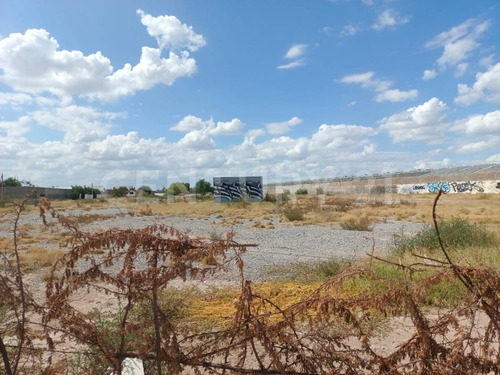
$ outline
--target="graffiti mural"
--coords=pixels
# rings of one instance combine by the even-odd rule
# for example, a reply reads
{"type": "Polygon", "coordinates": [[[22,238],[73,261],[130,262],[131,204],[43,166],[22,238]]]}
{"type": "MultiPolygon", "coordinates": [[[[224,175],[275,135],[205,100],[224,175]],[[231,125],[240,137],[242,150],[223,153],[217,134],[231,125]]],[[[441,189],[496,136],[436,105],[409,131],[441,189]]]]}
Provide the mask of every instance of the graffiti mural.
{"type": "Polygon", "coordinates": [[[450,192],[452,190],[447,182],[438,182],[436,183],[429,183],[428,186],[428,192],[435,193],[436,193],[441,189],[445,194],[450,192]]]}
{"type": "Polygon", "coordinates": [[[464,182],[460,182],[460,183],[455,182],[451,182],[450,184],[454,191],[457,192],[470,192],[475,191],[480,192],[484,192],[484,187],[479,184],[478,182],[473,182],[468,181],[464,182]]]}
{"type": "Polygon", "coordinates": [[[253,202],[258,202],[262,201],[263,197],[262,177],[258,176],[254,176],[252,177],[214,177],[213,181],[214,189],[214,199],[215,203],[222,203],[236,201],[243,199],[253,202]]]}
{"type": "Polygon", "coordinates": [[[445,194],[452,193],[487,194],[500,194],[500,182],[496,180],[474,181],[469,180],[467,181],[448,181],[432,182],[424,185],[408,184],[397,185],[397,190],[399,194],[410,194],[433,193],[437,193],[441,188],[445,194]]]}

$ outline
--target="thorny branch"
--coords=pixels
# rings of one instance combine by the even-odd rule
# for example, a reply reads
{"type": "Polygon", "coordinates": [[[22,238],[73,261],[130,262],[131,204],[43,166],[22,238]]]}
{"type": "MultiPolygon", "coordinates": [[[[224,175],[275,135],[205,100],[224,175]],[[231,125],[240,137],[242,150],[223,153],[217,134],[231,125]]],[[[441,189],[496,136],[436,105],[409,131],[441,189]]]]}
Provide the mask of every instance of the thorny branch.
{"type": "MultiPolygon", "coordinates": [[[[242,256],[247,246],[234,242],[232,232],[223,240],[208,242],[192,238],[168,226],[154,225],[136,230],[111,230],[94,233],[83,232],[71,221],[53,209],[47,200],[40,200],[41,217],[46,223],[48,214],[72,235],[67,254],[55,264],[46,288],[47,308],[41,314],[49,342],[76,343],[83,346],[82,354],[92,357],[96,375],[102,366],[121,371],[121,361],[126,357],[140,358],[152,364],[150,372],[178,374],[189,368],[197,374],[274,374],[279,375],[346,374],[350,375],[372,373],[391,375],[416,374],[487,374],[500,372],[499,329],[500,320],[499,309],[500,273],[492,268],[464,266],[453,262],[441,239],[436,213],[441,191],[434,201],[432,214],[439,243],[446,261],[415,254],[419,261],[411,264],[395,263],[370,254],[370,263],[368,268],[350,268],[328,280],[306,298],[290,306],[283,307],[268,297],[253,292],[251,282],[244,277],[242,256]],[[204,330],[175,320],[162,303],[162,293],[174,279],[201,280],[230,267],[238,267],[242,286],[230,327],[204,330]],[[372,327],[380,316],[395,316],[409,314],[413,330],[410,338],[384,356],[372,342],[374,335],[372,327]],[[424,294],[433,286],[454,277],[464,284],[469,294],[463,305],[440,312],[431,319],[425,312],[424,294]],[[109,299],[125,299],[126,303],[117,324],[112,325],[112,314],[79,311],[71,303],[73,296],[84,291],[105,293],[109,299]],[[419,277],[405,277],[396,280],[377,275],[373,269],[373,261],[386,263],[409,275],[419,272],[419,277]],[[345,293],[345,286],[361,276],[384,286],[378,290],[367,289],[352,293],[345,293]],[[474,329],[476,318],[482,314],[488,319],[486,329],[474,329]],[[208,257],[217,261],[207,267],[202,261],[208,257]]],[[[0,285],[10,301],[16,301],[14,312],[23,306],[18,284],[1,274],[0,285]]],[[[9,367],[10,349],[21,351],[23,344],[6,346],[2,339],[8,331],[0,330],[0,349],[7,375],[20,375],[20,366],[14,371],[9,367]]],[[[57,363],[45,367],[45,374],[56,373],[57,363]]],[[[15,316],[25,325],[29,322],[21,313],[15,316]]],[[[41,368],[27,367],[22,371],[35,373],[41,368]]],[[[12,271],[21,278],[20,267],[12,271]]],[[[46,350],[57,354],[57,348],[51,347],[46,350]]]]}

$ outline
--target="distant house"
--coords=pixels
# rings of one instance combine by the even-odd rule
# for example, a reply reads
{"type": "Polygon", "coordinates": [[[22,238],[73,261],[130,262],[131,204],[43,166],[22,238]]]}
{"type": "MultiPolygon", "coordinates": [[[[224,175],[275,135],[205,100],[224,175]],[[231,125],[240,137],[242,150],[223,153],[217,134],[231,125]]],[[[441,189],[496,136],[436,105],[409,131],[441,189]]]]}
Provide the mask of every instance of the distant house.
{"type": "Polygon", "coordinates": [[[137,191],[135,190],[129,190],[126,196],[127,197],[137,197],[137,191]]]}

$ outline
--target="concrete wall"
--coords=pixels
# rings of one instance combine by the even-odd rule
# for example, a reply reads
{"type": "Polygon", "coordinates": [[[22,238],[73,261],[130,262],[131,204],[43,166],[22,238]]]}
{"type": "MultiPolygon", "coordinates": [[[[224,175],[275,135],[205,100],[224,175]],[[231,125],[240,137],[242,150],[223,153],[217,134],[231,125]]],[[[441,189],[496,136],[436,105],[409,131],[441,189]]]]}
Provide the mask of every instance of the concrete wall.
{"type": "Polygon", "coordinates": [[[56,188],[32,187],[7,187],[1,188],[0,186],[0,198],[3,193],[5,199],[22,199],[34,194],[39,197],[44,196],[53,199],[68,199],[69,195],[70,189],[56,188]]]}
{"type": "Polygon", "coordinates": [[[444,193],[460,193],[481,194],[485,193],[494,194],[500,194],[500,180],[488,180],[484,181],[470,180],[464,181],[442,180],[439,181],[421,184],[404,184],[396,186],[399,194],[412,194],[435,193],[442,189],[444,193]]]}
{"type": "MultiPolygon", "coordinates": [[[[299,189],[307,189],[309,194],[316,194],[316,188],[321,187],[325,193],[332,194],[388,194],[402,192],[410,193],[410,188],[399,188],[399,186],[424,186],[421,193],[425,192],[429,193],[427,185],[441,182],[456,183],[458,188],[458,184],[468,182],[493,182],[493,187],[488,183],[483,187],[485,193],[500,193],[500,189],[496,189],[496,184],[500,182],[500,171],[493,172],[460,173],[441,175],[427,175],[408,177],[391,178],[363,179],[342,180],[331,182],[303,184],[288,184],[268,186],[264,186],[264,193],[279,194],[287,190],[293,195],[299,189]]],[[[451,185],[450,190],[454,189],[451,185]]],[[[465,185],[459,188],[465,188],[465,185]]]]}

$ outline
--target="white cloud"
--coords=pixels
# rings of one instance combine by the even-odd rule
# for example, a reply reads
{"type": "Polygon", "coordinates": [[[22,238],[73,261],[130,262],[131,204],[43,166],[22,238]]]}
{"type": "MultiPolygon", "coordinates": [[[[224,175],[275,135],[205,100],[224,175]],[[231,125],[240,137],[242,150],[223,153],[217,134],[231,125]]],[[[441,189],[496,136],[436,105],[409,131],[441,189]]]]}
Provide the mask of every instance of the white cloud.
{"type": "MultiPolygon", "coordinates": [[[[29,131],[29,126],[31,122],[31,118],[28,116],[23,116],[18,119],[14,121],[0,121],[0,136],[3,131],[5,134],[7,139],[11,140],[15,138],[21,137],[29,131]]],[[[3,147],[6,143],[2,143],[3,147]]]]}
{"type": "Polygon", "coordinates": [[[245,125],[242,121],[236,118],[235,118],[228,122],[217,122],[217,124],[215,128],[210,130],[210,134],[215,136],[220,135],[235,135],[240,134],[243,129],[245,125]]]}
{"type": "Polygon", "coordinates": [[[468,67],[468,63],[461,63],[456,66],[455,77],[461,77],[466,71],[468,67]]]}
{"type": "Polygon", "coordinates": [[[170,130],[185,132],[196,130],[200,130],[206,127],[214,127],[215,125],[212,119],[207,121],[203,121],[202,119],[192,115],[187,115],[175,126],[170,128],[170,130]]]}
{"type": "Polygon", "coordinates": [[[475,115],[471,116],[466,119],[456,121],[451,130],[462,132],[468,135],[479,135],[483,136],[489,134],[500,134],[500,110],[495,110],[497,111],[490,112],[483,115],[475,115]]]}
{"type": "Polygon", "coordinates": [[[275,68],[280,69],[291,69],[303,66],[306,64],[306,59],[301,57],[307,52],[308,44],[293,44],[284,56],[285,59],[294,59],[294,61],[286,64],[279,65],[275,68]]]}
{"type": "Polygon", "coordinates": [[[395,102],[400,102],[416,98],[418,95],[418,91],[415,89],[407,91],[401,91],[397,89],[393,89],[387,90],[381,92],[376,96],[375,101],[380,102],[386,101],[395,102]]]}
{"type": "Polygon", "coordinates": [[[194,74],[197,69],[195,60],[189,57],[188,51],[196,50],[204,44],[203,38],[194,33],[192,29],[171,18],[155,18],[142,13],[142,18],[148,28],[148,32],[157,38],[160,48],[143,47],[139,63],[134,66],[128,63],[115,72],[110,60],[99,51],[86,56],[80,51],[60,50],[58,42],[44,29],[29,29],[24,34],[14,33],[0,41],[0,68],[3,72],[0,80],[17,91],[25,93],[50,93],[61,96],[79,95],[84,97],[106,101],[115,100],[122,96],[134,94],[137,90],[146,90],[158,84],[172,85],[177,79],[194,74]],[[167,58],[161,57],[163,47],[183,49],[179,54],[170,51],[167,58]]]}
{"type": "Polygon", "coordinates": [[[280,65],[275,68],[279,69],[291,69],[299,67],[304,66],[306,63],[305,59],[298,59],[298,60],[291,62],[287,64],[280,65]]]}
{"type": "Polygon", "coordinates": [[[476,74],[476,82],[470,87],[466,84],[458,84],[458,95],[455,99],[456,104],[469,105],[481,100],[483,100],[494,103],[500,103],[500,62],[495,65],[490,67],[487,72],[476,74]]]}
{"type": "Polygon", "coordinates": [[[489,68],[493,65],[495,58],[495,57],[492,53],[491,55],[484,57],[480,59],[479,64],[484,67],[489,68]]]}
{"type": "Polygon", "coordinates": [[[360,84],[364,88],[373,88],[378,93],[375,98],[375,101],[380,102],[386,101],[399,102],[414,99],[418,94],[417,90],[402,91],[398,89],[389,89],[392,85],[391,81],[377,79],[374,72],[364,72],[366,73],[355,74],[346,76],[341,79],[340,82],[345,83],[349,83],[360,84]]]}
{"type": "Polygon", "coordinates": [[[291,127],[301,124],[303,120],[297,117],[294,117],[287,121],[270,123],[266,124],[267,131],[271,134],[276,135],[278,135],[286,133],[290,130],[291,127]]]}
{"type": "Polygon", "coordinates": [[[125,114],[112,112],[100,112],[91,107],[87,107],[74,105],[60,107],[50,110],[44,110],[32,112],[29,116],[38,124],[43,126],[63,132],[65,141],[74,143],[89,142],[100,138],[107,135],[111,126],[110,121],[120,118],[125,117],[125,114]]]}
{"type": "Polygon", "coordinates": [[[360,30],[359,28],[350,24],[345,26],[344,26],[339,36],[342,37],[346,37],[353,36],[359,32],[360,30]]]}
{"type": "Polygon", "coordinates": [[[376,132],[373,128],[355,125],[347,125],[343,124],[337,125],[330,125],[324,124],[319,127],[317,132],[312,135],[312,140],[317,146],[322,147],[339,148],[352,147],[358,142],[360,138],[372,136],[376,134],[376,132]]]}
{"type": "Polygon", "coordinates": [[[487,158],[486,161],[489,163],[500,163],[500,154],[495,154],[497,155],[493,155],[487,158]]]}
{"type": "Polygon", "coordinates": [[[422,77],[423,80],[428,80],[433,79],[437,76],[437,72],[433,69],[431,70],[425,70],[422,77]]]}
{"type": "Polygon", "coordinates": [[[181,23],[177,17],[167,15],[155,17],[145,13],[141,9],[137,10],[137,14],[141,16],[141,23],[146,26],[149,35],[156,38],[158,44],[161,49],[179,50],[183,50],[187,49],[192,52],[197,50],[205,45],[206,42],[203,36],[194,32],[192,27],[181,23]]]}
{"type": "Polygon", "coordinates": [[[467,59],[471,52],[480,46],[479,42],[477,41],[490,26],[490,21],[485,21],[481,22],[476,19],[472,18],[459,25],[454,27],[447,31],[441,33],[425,44],[425,48],[432,49],[443,48],[443,52],[437,61],[438,65],[443,69],[451,65],[456,65],[466,59],[467,59]]]}
{"type": "Polygon", "coordinates": [[[307,49],[308,45],[306,44],[296,44],[291,46],[285,55],[284,58],[289,59],[295,59],[304,55],[307,49]]]}
{"type": "Polygon", "coordinates": [[[215,142],[209,135],[208,131],[204,130],[197,130],[187,133],[180,141],[179,139],[178,145],[183,148],[194,149],[210,149],[215,148],[215,142]]]}
{"type": "Polygon", "coordinates": [[[178,124],[170,128],[170,130],[185,132],[201,131],[206,134],[216,136],[240,134],[245,125],[239,118],[235,118],[228,122],[220,122],[215,123],[212,118],[205,121],[193,115],[187,115],[178,124]]]}
{"type": "Polygon", "coordinates": [[[390,81],[376,79],[374,78],[375,72],[364,72],[366,73],[355,74],[346,76],[341,79],[341,83],[354,83],[359,84],[365,88],[369,88],[367,87],[374,88],[378,92],[386,90],[392,85],[392,82],[390,81]]]}
{"type": "Polygon", "coordinates": [[[422,141],[432,143],[436,143],[440,142],[443,135],[446,130],[448,124],[445,112],[447,108],[445,104],[437,98],[433,98],[423,104],[415,107],[412,107],[400,113],[385,118],[380,121],[380,129],[388,132],[394,143],[401,143],[411,141],[415,142],[422,141]]]}
{"type": "Polygon", "coordinates": [[[405,24],[409,22],[409,17],[402,17],[398,16],[396,12],[392,10],[387,10],[379,14],[377,21],[372,25],[373,29],[378,30],[382,30],[386,28],[394,28],[397,26],[405,24]]]}

